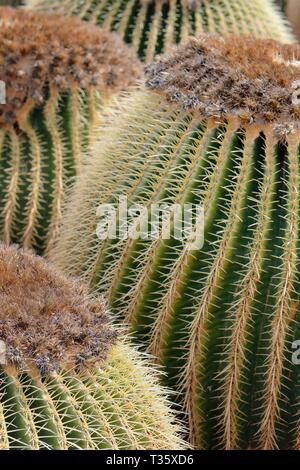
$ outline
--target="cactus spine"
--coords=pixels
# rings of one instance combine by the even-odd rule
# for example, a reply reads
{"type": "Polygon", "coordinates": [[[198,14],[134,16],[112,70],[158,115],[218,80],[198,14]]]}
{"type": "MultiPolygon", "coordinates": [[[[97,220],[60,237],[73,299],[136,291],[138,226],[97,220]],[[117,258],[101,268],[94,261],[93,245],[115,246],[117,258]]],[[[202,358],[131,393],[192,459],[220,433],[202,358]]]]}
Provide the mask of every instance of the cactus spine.
{"type": "Polygon", "coordinates": [[[14,7],[19,6],[24,2],[21,0],[1,0],[0,2],[0,6],[10,6],[14,7]]]}
{"type": "Polygon", "coordinates": [[[68,19],[52,14],[41,14],[5,8],[0,10],[1,24],[1,63],[0,79],[6,83],[6,104],[0,105],[0,236],[3,241],[19,243],[26,247],[34,248],[39,252],[48,251],[56,234],[61,215],[61,207],[65,192],[76,175],[80,173],[83,161],[87,154],[89,144],[94,138],[94,126],[100,122],[106,106],[112,102],[117,92],[133,83],[139,72],[139,62],[117,36],[75,19],[68,19]]]}
{"type": "MultiPolygon", "coordinates": [[[[168,373],[167,384],[179,391],[189,417],[190,441],[200,448],[257,448],[261,449],[299,448],[300,424],[299,367],[292,363],[292,342],[300,335],[299,322],[299,109],[291,103],[292,84],[298,73],[296,63],[300,48],[280,45],[271,41],[239,38],[220,39],[204,36],[181,47],[147,68],[147,89],[142,88],[126,99],[112,120],[84,175],[77,184],[69,201],[60,237],[50,258],[68,272],[82,276],[97,291],[106,293],[113,312],[128,325],[138,341],[154,354],[168,373]],[[137,203],[149,209],[154,203],[203,205],[204,211],[205,240],[202,249],[191,250],[188,240],[169,238],[156,237],[149,239],[98,239],[96,209],[100,204],[111,203],[119,210],[118,196],[127,196],[129,209],[137,203]]],[[[174,236],[174,218],[167,221],[174,236]]],[[[142,223],[136,214],[137,226],[142,223]]]]}
{"type": "Polygon", "coordinates": [[[30,253],[0,244],[0,320],[1,359],[0,372],[0,449],[30,450],[51,449],[99,449],[136,450],[151,449],[183,449],[187,447],[181,439],[182,429],[174,413],[170,411],[165,390],[159,386],[156,374],[150,368],[147,361],[120,339],[110,324],[105,305],[102,300],[91,298],[83,285],[62,275],[52,266],[30,253]]]}
{"type": "Polygon", "coordinates": [[[185,40],[190,35],[196,35],[205,31],[226,34],[230,33],[252,35],[260,37],[270,37],[283,42],[291,42],[293,38],[289,27],[281,14],[277,5],[271,0],[165,0],[99,0],[95,1],[65,0],[27,0],[28,7],[39,11],[52,10],[78,16],[83,19],[106,27],[119,33],[127,43],[132,44],[134,48],[142,59],[148,62],[157,54],[162,53],[174,44],[185,40]]]}

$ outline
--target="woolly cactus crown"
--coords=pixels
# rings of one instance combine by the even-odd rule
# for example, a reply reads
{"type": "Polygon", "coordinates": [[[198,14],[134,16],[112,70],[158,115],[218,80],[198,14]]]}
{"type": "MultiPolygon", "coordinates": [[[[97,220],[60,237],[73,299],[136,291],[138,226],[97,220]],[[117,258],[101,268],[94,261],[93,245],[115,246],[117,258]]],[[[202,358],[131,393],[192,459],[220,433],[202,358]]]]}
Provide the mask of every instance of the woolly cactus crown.
{"type": "Polygon", "coordinates": [[[114,330],[110,327],[105,305],[102,301],[89,298],[85,287],[74,281],[63,276],[53,267],[49,265],[41,258],[34,256],[29,252],[18,250],[12,247],[8,248],[0,243],[0,276],[1,280],[0,297],[0,339],[5,343],[7,350],[6,356],[8,363],[23,369],[35,366],[43,373],[83,364],[92,366],[98,361],[105,359],[116,337],[114,330]]]}
{"type": "MultiPolygon", "coordinates": [[[[299,305],[300,262],[299,239],[300,180],[299,157],[300,134],[293,82],[298,79],[299,46],[283,46],[272,41],[233,37],[219,39],[213,35],[189,41],[146,68],[146,84],[121,102],[119,111],[108,121],[103,138],[95,150],[84,175],[77,183],[68,203],[59,237],[50,258],[69,273],[80,275],[97,291],[106,293],[112,312],[129,326],[136,339],[154,355],[167,371],[167,383],[178,391],[188,417],[191,442],[199,448],[244,449],[300,448],[300,425],[299,366],[292,361],[293,341],[300,338],[299,305]],[[203,246],[190,250],[190,239],[177,236],[175,215],[172,210],[166,221],[155,226],[156,236],[134,238],[102,236],[103,218],[96,216],[97,208],[109,203],[121,217],[116,220],[122,226],[124,210],[119,198],[125,198],[128,209],[127,222],[144,231],[143,220],[135,213],[137,205],[150,219],[152,206],[185,208],[187,204],[202,208],[203,246]]],[[[199,230],[196,214],[190,221],[193,236],[199,230]]]]}
{"type": "Polygon", "coordinates": [[[228,36],[224,38],[216,36],[208,36],[202,35],[198,39],[193,38],[156,62],[146,67],[147,86],[151,89],[162,93],[169,102],[178,104],[183,110],[196,110],[204,118],[228,116],[235,117],[245,124],[254,123],[293,126],[297,126],[300,115],[300,108],[292,100],[294,90],[293,86],[299,78],[300,66],[300,47],[296,45],[282,45],[272,40],[228,36]]]}
{"type": "Polygon", "coordinates": [[[42,104],[48,96],[50,87],[60,92],[72,89],[74,87],[85,89],[93,88],[108,94],[124,89],[134,82],[140,72],[139,63],[131,51],[125,47],[118,36],[73,18],[67,19],[55,14],[40,14],[28,11],[0,8],[0,79],[6,83],[7,87],[6,105],[0,107],[0,125],[13,124],[28,114],[28,107],[42,104]]]}

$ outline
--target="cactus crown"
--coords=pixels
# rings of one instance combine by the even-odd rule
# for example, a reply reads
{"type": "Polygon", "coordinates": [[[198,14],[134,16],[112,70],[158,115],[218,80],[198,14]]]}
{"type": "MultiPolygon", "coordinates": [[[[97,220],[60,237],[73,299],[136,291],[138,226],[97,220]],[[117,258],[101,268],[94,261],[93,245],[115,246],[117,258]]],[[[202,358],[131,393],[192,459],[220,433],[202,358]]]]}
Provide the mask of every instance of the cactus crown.
{"type": "Polygon", "coordinates": [[[256,123],[265,124],[274,123],[284,125],[289,129],[291,125],[296,126],[300,113],[299,106],[293,104],[293,84],[299,79],[300,49],[299,45],[282,45],[273,40],[257,39],[250,37],[239,37],[230,35],[224,38],[213,35],[201,35],[198,39],[192,38],[185,44],[176,48],[169,54],[146,67],[147,84],[149,88],[163,93],[170,102],[176,102],[185,110],[200,110],[202,117],[238,117],[242,123],[256,123]]]}
{"type": "Polygon", "coordinates": [[[139,63],[132,52],[123,44],[120,38],[116,35],[74,18],[67,19],[57,14],[40,14],[27,11],[14,10],[10,8],[0,8],[1,19],[0,42],[0,79],[6,83],[7,89],[6,105],[0,108],[0,125],[12,125],[19,120],[23,113],[27,116],[28,106],[41,104],[47,96],[47,86],[52,86],[61,92],[74,86],[84,89],[94,87],[101,90],[115,92],[133,83],[140,71],[139,63]],[[129,72],[128,63],[132,64],[129,72]]]}
{"type": "Polygon", "coordinates": [[[103,301],[89,298],[85,287],[73,280],[62,275],[54,268],[41,258],[22,250],[0,244],[0,276],[1,280],[0,293],[0,339],[6,344],[6,358],[7,362],[22,369],[36,367],[41,373],[45,373],[78,365],[94,365],[97,361],[106,359],[109,350],[116,338],[116,334],[110,325],[109,319],[103,301]]]}
{"type": "MultiPolygon", "coordinates": [[[[201,5],[203,2],[203,0],[182,0],[182,4],[187,8],[191,10],[191,11],[195,11],[197,7],[201,6],[201,5]]],[[[148,5],[152,3],[163,4],[169,4],[171,3],[170,0],[140,0],[140,3],[143,5],[148,5]]],[[[216,0],[214,1],[218,2],[218,0],[216,0]]]]}

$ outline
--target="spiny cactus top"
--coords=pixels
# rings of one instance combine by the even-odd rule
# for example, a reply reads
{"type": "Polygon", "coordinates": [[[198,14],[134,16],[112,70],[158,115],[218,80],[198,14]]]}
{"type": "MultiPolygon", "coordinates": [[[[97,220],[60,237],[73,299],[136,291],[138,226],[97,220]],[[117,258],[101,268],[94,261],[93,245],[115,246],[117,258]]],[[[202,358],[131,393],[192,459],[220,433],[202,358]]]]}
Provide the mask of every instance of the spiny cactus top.
{"type": "Polygon", "coordinates": [[[101,108],[119,91],[134,83],[140,72],[139,62],[118,36],[76,19],[66,19],[55,14],[41,14],[7,8],[0,8],[0,80],[6,84],[6,103],[0,105],[0,236],[5,242],[14,241],[41,251],[50,247],[61,216],[61,205],[66,187],[80,170],[82,159],[86,152],[88,143],[92,137],[94,126],[101,118],[101,108]]]}
{"type": "Polygon", "coordinates": [[[156,377],[143,360],[139,359],[137,353],[118,340],[116,332],[110,324],[107,310],[103,301],[92,298],[81,284],[60,274],[56,269],[41,259],[26,251],[18,251],[0,244],[0,449],[168,449],[180,449],[186,447],[180,438],[181,428],[177,423],[177,418],[169,411],[165,391],[158,386],[156,377]]]}
{"type": "Polygon", "coordinates": [[[121,103],[119,112],[108,123],[105,134],[86,171],[70,197],[60,237],[50,256],[66,271],[83,276],[97,290],[106,292],[113,312],[130,326],[137,339],[155,355],[168,373],[168,383],[180,391],[189,419],[191,441],[201,448],[254,448],[259,449],[300,448],[300,373],[294,341],[300,340],[299,253],[300,168],[299,163],[298,89],[300,46],[284,46],[269,40],[203,37],[190,41],[146,68],[147,83],[121,103]],[[158,205],[167,218],[150,218],[153,208],[158,205]],[[185,206],[193,207],[184,226],[185,206]],[[204,235],[204,245],[193,243],[204,235]],[[181,210],[181,219],[176,217],[178,206],[181,210]],[[111,226],[117,227],[115,233],[108,231],[111,226]],[[125,220],[129,231],[123,231],[125,220]]]}
{"type": "Polygon", "coordinates": [[[252,35],[260,37],[270,37],[283,42],[290,42],[294,40],[290,29],[273,0],[115,0],[27,0],[27,7],[43,11],[52,10],[78,16],[83,19],[106,27],[119,33],[125,40],[132,45],[142,59],[148,62],[157,54],[166,51],[169,47],[186,39],[190,35],[196,35],[202,32],[216,32],[222,34],[230,33],[252,35]]]}

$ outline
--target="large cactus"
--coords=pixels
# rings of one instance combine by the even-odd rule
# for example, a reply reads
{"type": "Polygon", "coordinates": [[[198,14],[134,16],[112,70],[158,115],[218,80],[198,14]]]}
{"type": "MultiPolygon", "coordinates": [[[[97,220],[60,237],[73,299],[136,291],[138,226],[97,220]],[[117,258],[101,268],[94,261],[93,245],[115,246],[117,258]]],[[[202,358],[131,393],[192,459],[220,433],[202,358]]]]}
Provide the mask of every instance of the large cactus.
{"type": "Polygon", "coordinates": [[[182,431],[173,413],[169,411],[165,391],[158,384],[157,379],[145,360],[139,358],[138,353],[119,340],[110,324],[103,301],[90,298],[83,286],[61,274],[43,260],[27,252],[5,247],[0,244],[0,351],[0,449],[34,450],[41,449],[181,449],[186,447],[180,437],[182,431]]]}
{"type": "MultiPolygon", "coordinates": [[[[300,50],[298,46],[283,46],[271,40],[207,37],[203,36],[186,44],[147,68],[147,85],[126,99],[112,120],[86,172],[77,184],[69,201],[60,237],[51,257],[61,268],[85,278],[95,290],[106,292],[115,316],[129,325],[136,338],[154,354],[168,373],[168,384],[180,391],[189,417],[191,441],[200,448],[300,448],[300,368],[292,363],[292,341],[300,338],[299,305],[299,146],[300,142],[298,93],[293,84],[298,77],[300,50]],[[123,201],[119,206],[119,196],[127,196],[130,225],[142,229],[142,218],[133,212],[137,203],[148,210],[155,204],[203,205],[204,211],[204,244],[202,248],[190,245],[196,233],[191,232],[187,238],[175,236],[175,216],[160,224],[159,235],[147,239],[115,236],[105,238],[103,219],[97,219],[97,207],[109,203],[119,211],[120,224],[126,214],[123,201]],[[161,237],[166,223],[172,237],[161,237]]],[[[199,227],[194,210],[193,227],[199,227]]]]}
{"type": "Polygon", "coordinates": [[[133,83],[139,73],[139,61],[117,36],[76,19],[66,19],[55,14],[41,14],[1,7],[0,50],[1,61],[0,78],[6,85],[6,104],[0,104],[0,238],[7,243],[11,241],[20,243],[26,247],[31,247],[41,252],[50,248],[61,217],[61,206],[66,188],[79,172],[88,149],[88,144],[93,138],[94,125],[98,125],[106,106],[112,101],[117,92],[133,83]]]}
{"type": "Polygon", "coordinates": [[[188,35],[195,35],[204,31],[217,32],[222,34],[231,33],[253,35],[261,37],[270,37],[285,42],[293,41],[290,29],[273,0],[133,0],[27,0],[27,7],[41,11],[50,10],[58,11],[71,15],[76,15],[85,20],[102,25],[120,34],[124,40],[132,45],[142,59],[146,61],[152,60],[155,54],[161,53],[174,44],[186,39],[188,35]]]}

